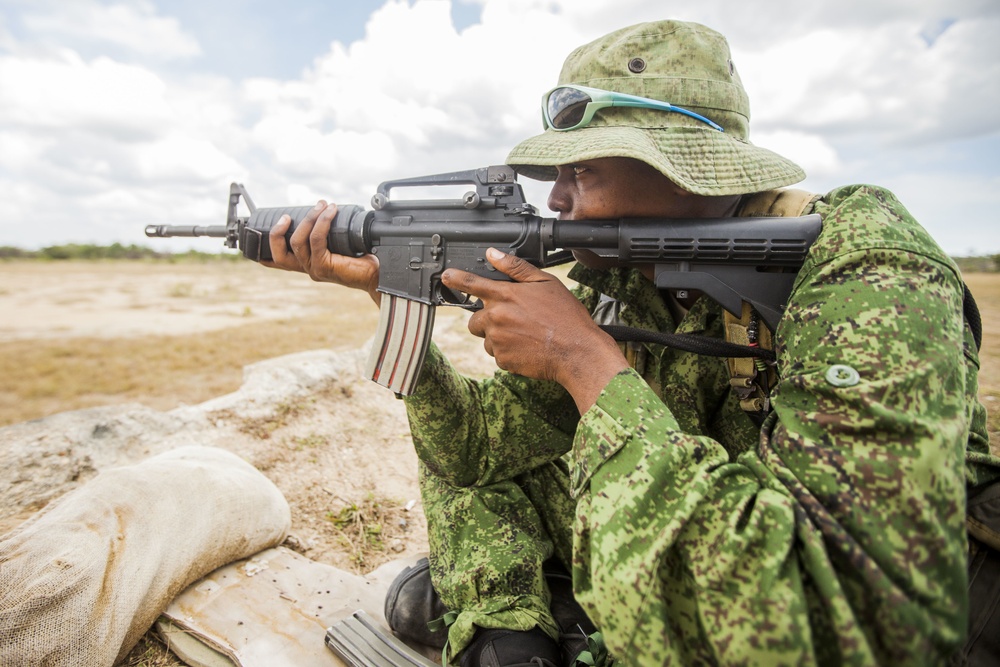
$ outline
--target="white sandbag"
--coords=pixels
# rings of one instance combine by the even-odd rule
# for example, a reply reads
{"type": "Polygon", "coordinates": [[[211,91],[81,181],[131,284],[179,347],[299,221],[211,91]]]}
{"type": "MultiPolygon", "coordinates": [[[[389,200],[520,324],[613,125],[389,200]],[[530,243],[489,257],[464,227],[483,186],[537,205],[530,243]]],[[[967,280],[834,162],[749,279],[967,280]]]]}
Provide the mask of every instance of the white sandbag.
{"type": "Polygon", "coordinates": [[[0,664],[9,667],[81,665],[108,667],[126,655],[172,599],[190,583],[221,566],[282,542],[290,527],[290,510],[282,494],[266,477],[236,455],[217,448],[183,446],[135,465],[105,471],[83,486],[52,503],[45,510],[0,539],[0,664]]]}

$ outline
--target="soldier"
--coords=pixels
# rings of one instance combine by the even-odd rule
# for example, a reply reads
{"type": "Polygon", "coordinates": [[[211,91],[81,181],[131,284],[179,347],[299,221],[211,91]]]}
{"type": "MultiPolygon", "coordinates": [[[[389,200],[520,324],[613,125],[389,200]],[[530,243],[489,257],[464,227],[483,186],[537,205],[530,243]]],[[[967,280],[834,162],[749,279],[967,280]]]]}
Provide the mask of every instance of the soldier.
{"type": "MultiPolygon", "coordinates": [[[[596,625],[612,655],[626,664],[938,664],[963,644],[968,624],[966,493],[1000,476],[1000,461],[990,455],[984,408],[977,400],[977,345],[963,317],[963,283],[957,268],[891,193],[875,186],[845,186],[820,197],[783,189],[805,177],[795,163],[749,143],[749,103],[723,36],[700,25],[666,20],[623,29],[573,51],[543,105],[546,132],[516,145],[506,161],[524,176],[554,181],[548,205],[564,219],[820,214],[824,222],[774,333],[749,310],[734,318],[705,296],[658,291],[648,269],[624,270],[582,251],[570,276],[579,286],[571,293],[560,281],[516,258],[491,250],[489,261],[514,281],[492,281],[450,269],[441,278],[447,286],[481,298],[485,306],[468,323],[502,370],[483,382],[462,378],[433,347],[415,392],[407,402],[430,535],[429,569],[410,570],[391,589],[386,614],[396,631],[420,638],[426,622],[443,615],[448,657],[464,665],[561,664],[572,660],[596,625]],[[703,356],[650,344],[620,346],[596,325],[613,321],[659,332],[683,332],[774,347],[778,361],[773,367],[703,356]]],[[[323,242],[337,207],[320,202],[284,247],[285,219],[271,236],[275,266],[368,290],[377,302],[377,260],[330,255],[323,242]]],[[[592,660],[602,659],[594,637],[589,646],[592,660]]]]}

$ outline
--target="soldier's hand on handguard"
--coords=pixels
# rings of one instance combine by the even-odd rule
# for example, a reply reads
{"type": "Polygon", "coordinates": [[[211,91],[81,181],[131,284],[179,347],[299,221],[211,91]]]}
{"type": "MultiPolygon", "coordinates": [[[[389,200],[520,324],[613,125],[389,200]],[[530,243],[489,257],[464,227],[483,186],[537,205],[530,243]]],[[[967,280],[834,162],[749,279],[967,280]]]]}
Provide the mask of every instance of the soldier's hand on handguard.
{"type": "Polygon", "coordinates": [[[286,245],[285,236],[292,219],[287,215],[282,216],[269,233],[269,243],[273,261],[260,263],[268,267],[307,273],[314,281],[329,282],[367,291],[376,304],[380,303],[380,295],[377,291],[379,276],[379,266],[377,258],[373,255],[353,257],[331,253],[327,247],[327,237],[338,210],[337,205],[320,200],[298,225],[286,245]]]}
{"type": "Polygon", "coordinates": [[[484,346],[500,368],[530,378],[557,381],[574,397],[581,414],[591,407],[606,384],[628,365],[616,342],[596,326],[587,310],[558,279],[523,260],[491,248],[486,257],[494,267],[512,278],[513,282],[492,280],[454,269],[445,271],[442,277],[443,285],[480,298],[484,307],[472,315],[468,324],[470,332],[484,339],[484,346]]]}

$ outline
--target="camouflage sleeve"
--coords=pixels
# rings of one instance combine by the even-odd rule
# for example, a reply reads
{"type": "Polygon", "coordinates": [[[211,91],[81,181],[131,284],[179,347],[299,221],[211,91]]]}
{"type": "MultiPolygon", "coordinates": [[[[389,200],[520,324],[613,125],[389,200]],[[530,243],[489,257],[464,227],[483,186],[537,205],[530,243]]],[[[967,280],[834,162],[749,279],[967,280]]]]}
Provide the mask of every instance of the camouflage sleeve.
{"type": "Polygon", "coordinates": [[[573,447],[573,481],[578,500],[574,569],[578,597],[605,634],[610,647],[631,664],[938,664],[957,646],[965,631],[964,453],[970,430],[961,311],[962,284],[952,265],[906,225],[916,226],[898,203],[883,194],[854,191],[824,212],[824,234],[813,263],[804,267],[778,335],[780,381],[773,397],[775,411],[763,425],[758,448],[731,462],[718,442],[682,433],[670,412],[634,371],[623,372],[606,387],[596,405],[582,417],[573,447]]]}
{"type": "Polygon", "coordinates": [[[556,383],[531,380],[502,371],[485,380],[473,380],[460,375],[432,343],[414,394],[405,400],[414,445],[421,460],[436,474],[457,486],[484,485],[499,480],[506,480],[560,457],[570,449],[579,414],[572,399],[562,387],[556,383]]]}

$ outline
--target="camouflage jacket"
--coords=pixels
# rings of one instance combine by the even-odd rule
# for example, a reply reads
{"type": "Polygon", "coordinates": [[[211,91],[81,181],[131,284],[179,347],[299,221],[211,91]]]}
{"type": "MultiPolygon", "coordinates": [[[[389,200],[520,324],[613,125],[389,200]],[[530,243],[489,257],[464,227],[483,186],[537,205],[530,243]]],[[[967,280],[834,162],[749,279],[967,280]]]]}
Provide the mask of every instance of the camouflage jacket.
{"type": "MultiPolygon", "coordinates": [[[[967,624],[965,489],[999,475],[1000,462],[989,455],[985,410],[977,399],[978,354],[962,317],[962,280],[956,267],[890,193],[867,185],[836,189],[814,205],[825,225],[798,277],[775,338],[780,380],[772,394],[773,411],[759,429],[740,409],[730,389],[725,361],[648,345],[634,367],[616,376],[581,418],[561,387],[502,373],[479,383],[459,378],[436,351],[430,355],[418,393],[407,402],[415,438],[446,443],[459,436],[481,443],[467,483],[513,475],[567,452],[577,507],[573,550],[574,590],[612,649],[627,664],[939,664],[962,642],[967,624]],[[510,440],[535,443],[535,456],[510,458],[498,444],[510,440]]],[[[606,296],[619,302],[621,322],[634,326],[723,337],[721,310],[704,297],[677,323],[655,287],[633,271],[594,272],[578,268],[570,275],[580,283],[579,297],[594,310],[606,296]]]]}

